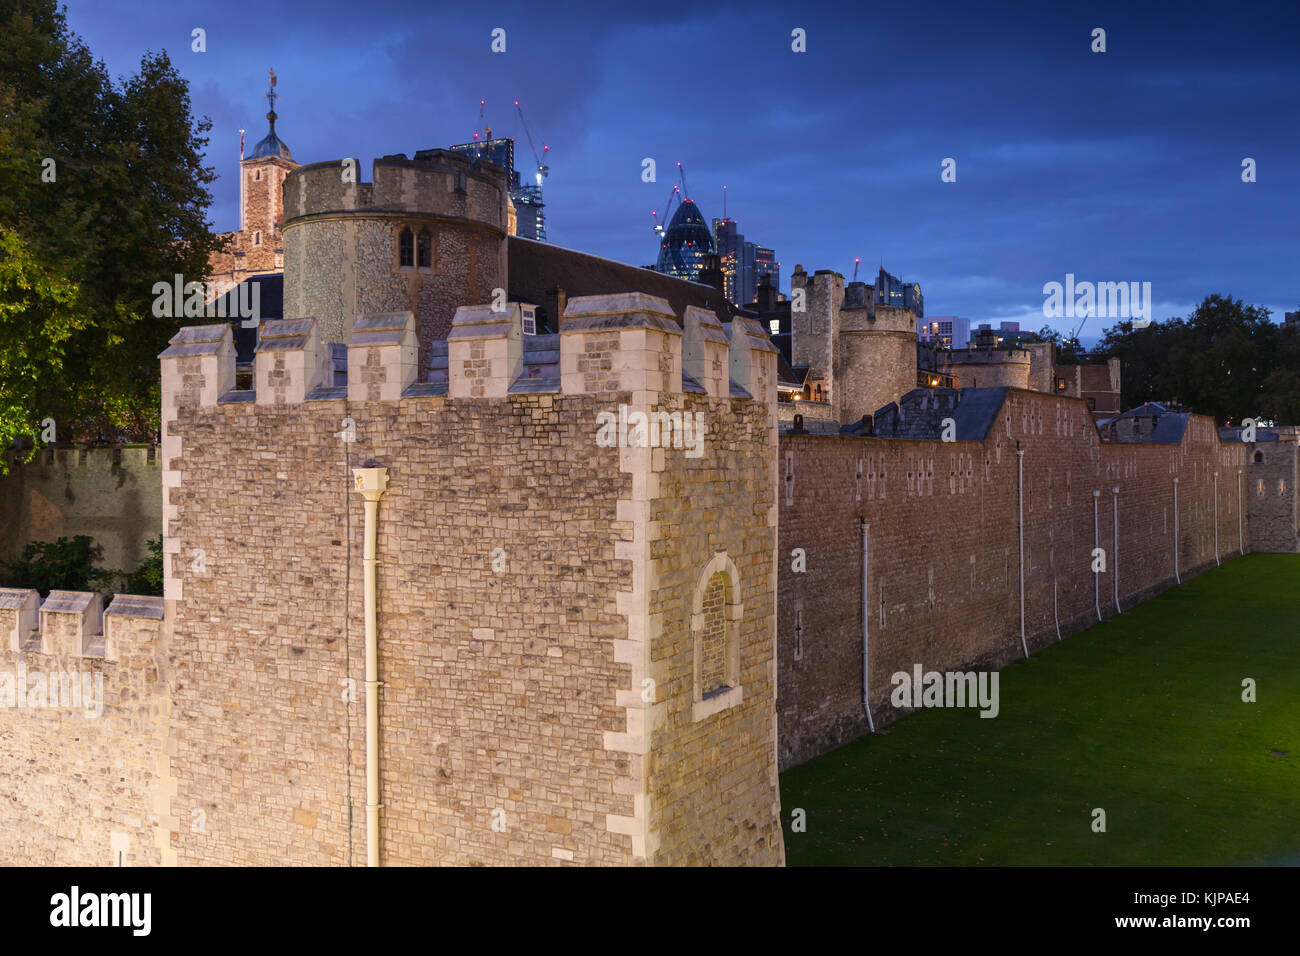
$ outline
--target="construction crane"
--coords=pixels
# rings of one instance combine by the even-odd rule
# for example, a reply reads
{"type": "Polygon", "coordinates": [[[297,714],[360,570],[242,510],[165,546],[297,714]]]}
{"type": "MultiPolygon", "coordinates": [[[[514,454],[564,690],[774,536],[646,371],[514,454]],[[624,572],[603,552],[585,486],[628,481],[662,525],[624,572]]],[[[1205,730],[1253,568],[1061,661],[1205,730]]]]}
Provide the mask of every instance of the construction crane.
{"type": "Polygon", "coordinates": [[[480,131],[484,126],[484,117],[485,99],[480,99],[480,110],[479,123],[474,133],[474,140],[479,140],[480,136],[480,131]]]}
{"type": "Polygon", "coordinates": [[[854,268],[852,281],[855,282],[857,281],[858,272],[860,261],[860,256],[855,259],[855,264],[854,268]]]}
{"type": "Polygon", "coordinates": [[[543,147],[542,156],[539,156],[534,144],[528,127],[518,100],[514,100],[514,104],[527,138],[537,166],[537,186],[540,192],[543,181],[549,174],[549,166],[544,163],[542,157],[549,153],[549,148],[545,143],[543,147]]]}
{"type": "Polygon", "coordinates": [[[670,193],[668,201],[665,204],[665,211],[661,220],[656,210],[652,212],[652,217],[655,221],[652,228],[656,235],[663,236],[666,232],[670,219],[669,215],[674,197],[680,198],[680,191],[678,186],[674,185],[670,193]]]}
{"type": "Polygon", "coordinates": [[[689,199],[689,192],[687,188],[684,171],[684,168],[681,162],[677,162],[677,165],[681,179],[682,187],[682,199],[689,199]]]}

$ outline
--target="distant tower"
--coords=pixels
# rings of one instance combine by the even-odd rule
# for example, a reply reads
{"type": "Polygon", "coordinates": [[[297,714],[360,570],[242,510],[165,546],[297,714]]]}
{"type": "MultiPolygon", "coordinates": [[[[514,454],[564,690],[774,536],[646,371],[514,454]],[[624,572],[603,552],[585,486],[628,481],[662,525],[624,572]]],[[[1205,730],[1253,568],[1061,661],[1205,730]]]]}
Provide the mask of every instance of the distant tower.
{"type": "Polygon", "coordinates": [[[229,234],[231,240],[229,252],[212,256],[209,281],[223,291],[238,284],[250,276],[283,272],[283,266],[283,184],[286,176],[300,166],[293,159],[287,145],[276,136],[275,123],[278,117],[275,111],[277,77],[272,69],[266,95],[270,108],[267,114],[268,133],[244,156],[241,130],[240,190],[241,200],[239,231],[229,234]]]}

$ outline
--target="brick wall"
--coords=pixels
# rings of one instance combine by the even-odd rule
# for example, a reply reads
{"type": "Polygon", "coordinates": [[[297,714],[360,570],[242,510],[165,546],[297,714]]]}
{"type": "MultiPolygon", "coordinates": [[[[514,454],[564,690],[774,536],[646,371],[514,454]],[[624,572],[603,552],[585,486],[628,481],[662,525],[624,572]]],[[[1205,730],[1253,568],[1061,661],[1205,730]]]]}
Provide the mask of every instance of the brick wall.
{"type": "Polygon", "coordinates": [[[1017,497],[1017,443],[1024,454],[1025,633],[1030,652],[1079,628],[1115,613],[1114,586],[1118,574],[1120,607],[1126,609],[1174,582],[1176,551],[1180,575],[1193,574],[1214,564],[1214,471],[1218,471],[1218,541],[1220,561],[1238,554],[1237,470],[1243,467],[1243,445],[1220,444],[1210,419],[1192,416],[1180,445],[1102,444],[1084,402],[1012,390],[982,442],[782,435],[780,442],[782,468],[789,459],[791,504],[781,495],[778,705],[781,767],[794,765],[847,741],[867,729],[862,697],[862,519],[868,524],[868,595],[871,707],[878,726],[898,717],[889,700],[890,675],[919,663],[927,670],[996,668],[1021,655],[1017,497]],[[1094,544],[1106,550],[1106,570],[1095,579],[1091,569],[1094,544]],[[793,572],[791,551],[805,550],[807,571],[793,572]],[[1115,498],[1119,517],[1119,549],[1113,548],[1115,498]],[[1173,503],[1175,478],[1178,482],[1177,538],[1173,503]],[[1099,533],[1094,543],[1094,490],[1099,533]]]}

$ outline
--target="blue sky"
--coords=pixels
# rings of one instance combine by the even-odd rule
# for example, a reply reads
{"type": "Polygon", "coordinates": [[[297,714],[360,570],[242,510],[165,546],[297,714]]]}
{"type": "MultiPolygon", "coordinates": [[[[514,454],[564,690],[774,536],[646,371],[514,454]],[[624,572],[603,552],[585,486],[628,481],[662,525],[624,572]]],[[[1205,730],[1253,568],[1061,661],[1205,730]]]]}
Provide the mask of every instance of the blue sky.
{"type": "MultiPolygon", "coordinates": [[[[549,144],[548,230],[555,243],[640,265],[655,261],[651,209],[661,209],[683,162],[692,194],[707,219],[722,216],[721,190],[747,239],[776,248],[786,290],[794,265],[851,273],[856,256],[869,277],[879,264],[924,288],[927,314],[1042,326],[1043,283],[1065,279],[1152,282],[1155,319],[1187,314],[1208,293],[1222,293],[1281,312],[1300,308],[1300,4],[894,3],[887,6],[717,2],[708,4],[343,2],[336,0],[206,3],[172,0],[69,0],[69,23],[116,77],[134,72],[144,50],[166,49],[191,86],[193,111],[214,121],[207,159],[223,177],[214,184],[213,225],[223,231],[237,226],[238,128],[246,128],[250,146],[265,134],[267,68],[279,75],[278,131],[300,163],[361,156],[364,170],[375,156],[467,141],[477,127],[480,98],[495,135],[515,135],[517,165],[525,170],[531,158],[512,104],[519,98],[538,146],[549,144]],[[1257,162],[1257,182],[1242,183],[1240,164],[1248,156],[1257,162]],[[656,158],[658,183],[640,179],[644,157],[656,158]],[[957,182],[940,182],[941,162],[957,160],[957,182]],[[206,30],[206,53],[191,51],[191,30],[206,30]],[[506,30],[506,53],[491,52],[491,31],[506,30]],[[794,28],[806,30],[807,53],[790,50],[794,28]],[[1106,53],[1090,51],[1096,27],[1106,29],[1106,53]]],[[[1088,340],[1109,322],[1092,318],[1082,334],[1088,340]]]]}

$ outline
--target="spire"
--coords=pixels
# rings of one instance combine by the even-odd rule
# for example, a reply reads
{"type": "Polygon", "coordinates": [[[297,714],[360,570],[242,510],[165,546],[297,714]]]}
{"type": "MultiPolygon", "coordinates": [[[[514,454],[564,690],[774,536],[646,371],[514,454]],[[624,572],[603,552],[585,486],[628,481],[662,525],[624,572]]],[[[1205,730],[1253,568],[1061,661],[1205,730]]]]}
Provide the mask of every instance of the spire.
{"type": "Polygon", "coordinates": [[[277,157],[293,162],[292,157],[287,146],[276,135],[275,124],[278,117],[274,107],[279,96],[276,89],[277,83],[277,78],[273,69],[268,72],[269,80],[266,96],[270,108],[266,116],[269,125],[268,134],[255,145],[248,159],[258,159],[268,157],[277,157]]]}
{"type": "Polygon", "coordinates": [[[274,125],[277,115],[275,112],[275,102],[278,97],[276,90],[277,78],[273,69],[268,71],[269,79],[268,91],[265,95],[270,107],[270,111],[265,115],[269,122],[270,130],[270,134],[274,136],[274,125]]]}

